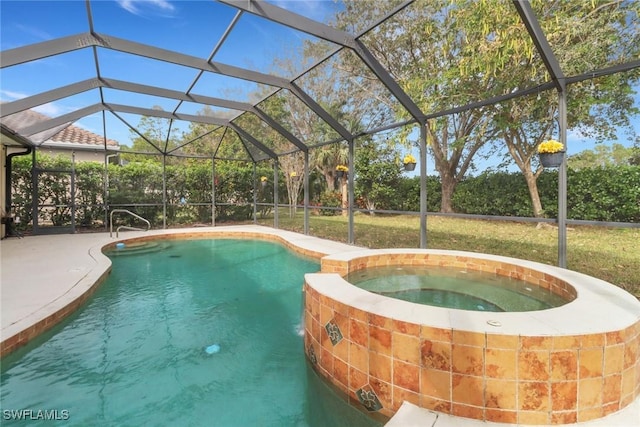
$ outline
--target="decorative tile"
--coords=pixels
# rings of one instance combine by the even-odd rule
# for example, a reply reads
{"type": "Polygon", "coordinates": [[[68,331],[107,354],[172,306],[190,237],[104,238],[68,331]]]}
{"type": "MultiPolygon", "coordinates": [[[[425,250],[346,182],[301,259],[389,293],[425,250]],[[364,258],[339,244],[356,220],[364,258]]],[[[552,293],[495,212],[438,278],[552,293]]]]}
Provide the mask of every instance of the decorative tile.
{"type": "Polygon", "coordinates": [[[603,407],[597,407],[595,408],[591,408],[582,410],[581,408],[578,412],[578,422],[584,422],[592,420],[597,418],[601,418],[603,415],[603,407]]]}
{"type": "Polygon", "coordinates": [[[356,391],[356,394],[360,402],[368,411],[373,412],[378,411],[383,408],[376,394],[368,385],[356,391]]]}
{"type": "Polygon", "coordinates": [[[602,347],[587,349],[580,349],[579,354],[579,379],[588,378],[601,377],[603,370],[603,359],[604,351],[602,347]]]}
{"type": "Polygon", "coordinates": [[[394,359],[393,362],[393,372],[392,376],[394,385],[416,392],[420,392],[420,370],[419,366],[394,359]]]}
{"type": "Polygon", "coordinates": [[[484,402],[483,389],[484,389],[483,378],[481,377],[454,374],[452,377],[452,399],[454,404],[472,405],[478,407],[483,406],[484,402]]]}
{"type": "Polygon", "coordinates": [[[546,350],[551,348],[553,341],[551,337],[529,336],[522,336],[520,339],[521,348],[524,350],[546,350]]]}
{"type": "Polygon", "coordinates": [[[577,379],[577,353],[576,349],[571,351],[558,351],[552,352],[550,361],[551,365],[551,381],[560,381],[573,380],[577,379]]]}
{"type": "Polygon", "coordinates": [[[518,378],[521,380],[546,381],[550,378],[549,372],[550,356],[548,351],[520,351],[518,355],[518,378]]]}
{"type": "Polygon", "coordinates": [[[369,377],[369,386],[373,392],[377,395],[380,403],[384,408],[380,413],[385,413],[391,409],[393,400],[393,388],[392,384],[369,377]]]}
{"type": "Polygon", "coordinates": [[[577,411],[567,411],[565,412],[553,412],[551,421],[553,425],[562,424],[573,424],[577,423],[577,411]]]}
{"type": "Polygon", "coordinates": [[[415,336],[417,338],[420,334],[420,325],[416,324],[397,320],[393,320],[393,330],[397,332],[415,336]]]}
{"type": "Polygon", "coordinates": [[[325,329],[329,338],[334,346],[340,342],[343,338],[343,336],[338,326],[335,322],[334,320],[330,320],[325,326],[325,329]]]}
{"type": "Polygon", "coordinates": [[[550,392],[548,383],[544,382],[520,382],[518,386],[518,406],[520,411],[526,411],[547,412],[549,409],[550,392]]]}
{"type": "Polygon", "coordinates": [[[489,379],[485,379],[484,400],[484,406],[487,408],[492,408],[506,410],[517,410],[517,405],[516,399],[517,393],[517,381],[505,381],[489,379]]]}
{"type": "Polygon", "coordinates": [[[347,342],[348,346],[349,354],[348,360],[350,365],[366,373],[369,369],[369,352],[367,348],[353,343],[347,342]]]}
{"type": "Polygon", "coordinates": [[[482,347],[486,347],[486,338],[485,334],[458,330],[454,329],[452,337],[452,342],[455,344],[469,346],[482,347]]]}
{"type": "Polygon", "coordinates": [[[485,420],[491,422],[496,422],[513,424],[517,424],[517,411],[512,411],[496,409],[487,408],[485,411],[485,420]]]}
{"type": "Polygon", "coordinates": [[[454,344],[452,347],[452,368],[453,372],[468,375],[480,376],[483,374],[484,364],[484,350],[480,347],[474,347],[454,344]]]}
{"type": "Polygon", "coordinates": [[[349,370],[349,382],[350,390],[357,390],[363,387],[368,383],[369,379],[367,374],[351,366],[349,370]]]}
{"type": "Polygon", "coordinates": [[[568,381],[564,382],[551,383],[551,402],[553,411],[561,411],[574,410],[577,408],[578,388],[577,381],[568,381]]]}
{"type": "Polygon", "coordinates": [[[334,365],[333,378],[346,387],[348,386],[349,372],[349,365],[341,360],[336,358],[334,361],[334,365]]]}
{"type": "Polygon", "coordinates": [[[483,420],[483,415],[484,409],[480,407],[474,406],[470,406],[453,402],[451,414],[460,417],[476,419],[483,420]]]}
{"type": "Polygon", "coordinates": [[[416,336],[393,332],[392,335],[392,353],[394,358],[417,365],[419,365],[421,357],[420,346],[420,339],[416,336]]]}
{"type": "Polygon", "coordinates": [[[608,403],[619,402],[621,395],[621,391],[622,375],[616,374],[604,378],[603,393],[603,403],[608,403]]]}
{"type": "Polygon", "coordinates": [[[350,326],[349,335],[351,341],[358,344],[362,346],[368,347],[369,343],[369,327],[368,323],[362,322],[354,319],[350,319],[350,326]]]}
{"type": "Polygon", "coordinates": [[[603,378],[589,378],[580,380],[578,387],[578,408],[583,409],[601,407],[602,403],[603,383],[603,378]]]}
{"type": "Polygon", "coordinates": [[[518,421],[519,425],[529,425],[533,424],[544,425],[549,425],[550,418],[548,412],[530,411],[522,410],[518,412],[518,421]]]}
{"type": "Polygon", "coordinates": [[[310,360],[313,364],[317,364],[318,362],[317,358],[313,345],[310,345],[308,349],[308,355],[310,360]]]}
{"type": "Polygon", "coordinates": [[[391,348],[392,336],[390,331],[385,329],[370,325],[369,330],[369,348],[372,350],[385,355],[391,356],[391,348]]]}
{"type": "Polygon", "coordinates": [[[508,349],[491,349],[489,348],[485,350],[485,376],[490,378],[511,379],[517,379],[517,374],[516,364],[517,358],[516,351],[508,349]]]}
{"type": "Polygon", "coordinates": [[[448,342],[444,342],[424,340],[421,346],[421,365],[426,368],[431,368],[445,371],[449,371],[451,368],[451,344],[448,342]]]}
{"type": "Polygon", "coordinates": [[[451,374],[447,372],[431,369],[421,369],[421,392],[423,397],[428,398],[433,398],[442,401],[450,402],[452,398],[451,393],[451,374]]]}
{"type": "Polygon", "coordinates": [[[392,358],[375,352],[371,351],[368,356],[369,356],[369,375],[383,381],[388,382],[392,382],[392,358]]]}

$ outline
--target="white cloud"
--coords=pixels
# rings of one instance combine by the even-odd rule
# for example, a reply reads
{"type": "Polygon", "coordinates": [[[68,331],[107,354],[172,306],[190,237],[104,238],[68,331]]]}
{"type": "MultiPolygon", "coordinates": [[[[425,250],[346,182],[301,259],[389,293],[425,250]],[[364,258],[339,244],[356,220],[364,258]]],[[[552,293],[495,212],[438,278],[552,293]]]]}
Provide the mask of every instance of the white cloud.
{"type": "Polygon", "coordinates": [[[33,108],[33,110],[40,113],[51,117],[55,117],[62,114],[63,113],[63,109],[59,107],[52,103],[48,103],[33,108]]]}
{"type": "Polygon", "coordinates": [[[0,98],[3,102],[8,100],[10,101],[18,99],[26,98],[28,95],[23,93],[10,91],[11,90],[0,90],[0,98]]]}
{"type": "Polygon", "coordinates": [[[167,12],[171,12],[175,10],[174,6],[170,2],[166,0],[117,0],[117,3],[124,9],[133,14],[138,15],[142,15],[141,7],[158,9],[167,12]]]}
{"type": "Polygon", "coordinates": [[[34,27],[17,23],[15,25],[17,29],[33,37],[38,40],[50,40],[55,37],[53,37],[48,33],[39,28],[34,27]]]}
{"type": "MultiPolygon", "coordinates": [[[[51,102],[49,103],[43,104],[32,108],[32,110],[51,117],[55,117],[73,110],[72,108],[60,106],[51,102]]],[[[0,90],[0,101],[4,102],[8,102],[17,100],[25,98],[29,96],[28,94],[6,90],[0,90]]]]}

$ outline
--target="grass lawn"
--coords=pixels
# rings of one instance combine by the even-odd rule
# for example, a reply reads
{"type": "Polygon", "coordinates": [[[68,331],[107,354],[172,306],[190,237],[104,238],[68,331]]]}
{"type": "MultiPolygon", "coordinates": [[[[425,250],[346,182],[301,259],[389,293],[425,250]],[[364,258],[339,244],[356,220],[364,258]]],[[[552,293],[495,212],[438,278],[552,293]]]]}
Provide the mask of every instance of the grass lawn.
{"type": "MultiPolygon", "coordinates": [[[[525,259],[557,266],[557,231],[555,227],[536,228],[536,224],[495,221],[488,221],[434,217],[428,217],[427,222],[427,247],[433,249],[447,249],[486,253],[525,259]]],[[[627,229],[592,227],[571,227],[567,234],[567,268],[599,278],[619,286],[640,299],[640,229],[627,229]]],[[[356,213],[354,226],[356,245],[369,248],[419,248],[419,216],[389,215],[370,216],[356,213]]],[[[346,243],[348,228],[347,217],[310,215],[310,235],[346,243]]],[[[280,228],[303,233],[303,217],[300,211],[292,219],[284,209],[279,216],[280,228]]],[[[259,224],[273,227],[273,217],[258,220],[259,224]]]]}

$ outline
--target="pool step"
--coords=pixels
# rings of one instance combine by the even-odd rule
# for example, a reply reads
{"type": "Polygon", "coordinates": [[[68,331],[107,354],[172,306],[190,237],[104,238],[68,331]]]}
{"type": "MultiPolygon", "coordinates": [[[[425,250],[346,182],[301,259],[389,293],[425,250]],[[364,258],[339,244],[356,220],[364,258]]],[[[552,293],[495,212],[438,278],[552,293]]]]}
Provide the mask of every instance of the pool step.
{"type": "Polygon", "coordinates": [[[153,253],[162,251],[171,247],[171,244],[167,242],[157,242],[151,241],[149,242],[137,242],[125,244],[124,246],[118,247],[104,253],[109,256],[116,256],[135,255],[153,253]]]}

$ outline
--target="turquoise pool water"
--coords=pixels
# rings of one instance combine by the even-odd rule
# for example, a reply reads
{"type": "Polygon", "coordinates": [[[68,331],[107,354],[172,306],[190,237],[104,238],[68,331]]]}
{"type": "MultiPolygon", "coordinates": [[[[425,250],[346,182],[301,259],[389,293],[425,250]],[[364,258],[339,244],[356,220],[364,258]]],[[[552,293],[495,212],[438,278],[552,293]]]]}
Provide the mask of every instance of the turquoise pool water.
{"type": "Polygon", "coordinates": [[[411,302],[448,308],[479,311],[502,312],[517,312],[542,310],[563,305],[568,302],[559,296],[544,288],[519,280],[480,271],[461,270],[456,268],[442,267],[387,266],[369,268],[349,274],[346,279],[352,284],[374,293],[411,302]]]}
{"type": "Polygon", "coordinates": [[[160,249],[134,251],[130,255],[113,257],[113,272],[87,304],[64,323],[2,360],[1,377],[2,425],[33,425],[36,421],[8,420],[9,411],[32,410],[30,417],[38,416],[38,411],[54,411],[59,421],[37,421],[38,425],[89,426],[152,426],[365,426],[380,425],[333,393],[308,366],[305,360],[301,330],[301,292],[304,273],[319,271],[318,263],[297,257],[282,246],[270,242],[220,239],[163,242],[160,249]]]}

